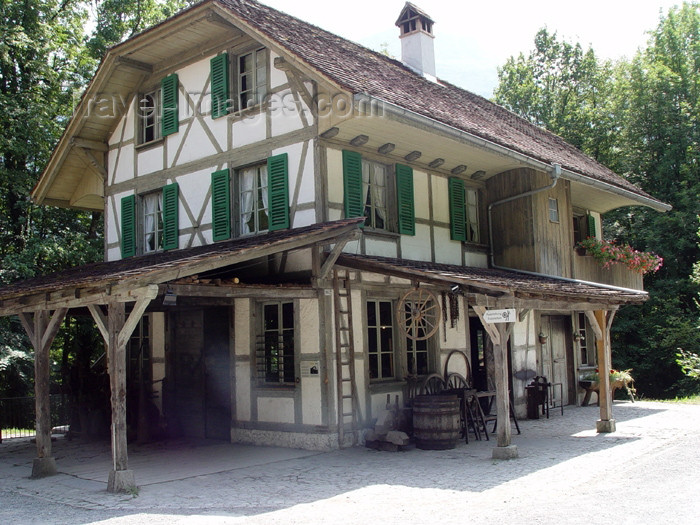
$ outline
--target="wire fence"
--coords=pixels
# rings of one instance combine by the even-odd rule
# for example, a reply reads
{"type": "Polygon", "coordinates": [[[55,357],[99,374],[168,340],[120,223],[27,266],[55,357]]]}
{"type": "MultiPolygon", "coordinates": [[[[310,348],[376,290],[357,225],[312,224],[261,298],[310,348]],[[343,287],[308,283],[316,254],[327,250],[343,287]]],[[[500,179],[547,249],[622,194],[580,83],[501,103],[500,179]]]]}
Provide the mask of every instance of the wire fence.
{"type": "MultiPolygon", "coordinates": [[[[32,437],[36,436],[36,414],[34,397],[16,397],[12,398],[0,398],[0,440],[15,438],[32,437]]],[[[65,426],[69,425],[69,409],[67,397],[60,394],[50,395],[51,417],[51,427],[65,426]]]]}

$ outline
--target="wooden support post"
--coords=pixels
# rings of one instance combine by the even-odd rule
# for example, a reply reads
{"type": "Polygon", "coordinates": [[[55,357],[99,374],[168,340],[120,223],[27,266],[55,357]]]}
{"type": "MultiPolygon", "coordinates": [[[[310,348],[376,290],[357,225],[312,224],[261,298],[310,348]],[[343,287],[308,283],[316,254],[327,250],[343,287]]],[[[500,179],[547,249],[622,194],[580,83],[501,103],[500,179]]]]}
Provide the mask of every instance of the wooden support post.
{"type": "Polygon", "coordinates": [[[493,451],[492,458],[497,459],[512,459],[518,457],[517,447],[511,444],[510,399],[508,383],[508,372],[507,345],[514,323],[489,323],[484,320],[485,307],[474,305],[472,307],[479,317],[493,344],[495,371],[497,418],[497,446],[493,451]]]}
{"type": "Polygon", "coordinates": [[[125,303],[114,301],[108,305],[108,339],[107,350],[111,397],[111,411],[112,415],[111,428],[113,467],[109,474],[108,485],[108,492],[120,492],[127,491],[135,487],[133,472],[128,470],[127,439],[126,410],[126,347],[119,345],[119,336],[125,322],[125,303]]]}
{"type": "Polygon", "coordinates": [[[50,398],[50,360],[49,351],[52,343],[68,311],[65,307],[55,311],[52,316],[49,311],[37,311],[34,315],[27,313],[20,313],[20,320],[28,335],[35,351],[35,390],[37,458],[33,461],[32,478],[40,478],[56,474],[55,460],[52,456],[50,398]]]}
{"type": "Polygon", "coordinates": [[[603,310],[597,310],[593,312],[586,311],[586,315],[593,328],[596,337],[599,377],[599,389],[598,394],[600,410],[600,418],[596,424],[597,431],[601,433],[606,432],[615,432],[616,426],[612,411],[612,397],[609,376],[609,372],[612,366],[611,359],[610,327],[614,313],[603,310]]]}

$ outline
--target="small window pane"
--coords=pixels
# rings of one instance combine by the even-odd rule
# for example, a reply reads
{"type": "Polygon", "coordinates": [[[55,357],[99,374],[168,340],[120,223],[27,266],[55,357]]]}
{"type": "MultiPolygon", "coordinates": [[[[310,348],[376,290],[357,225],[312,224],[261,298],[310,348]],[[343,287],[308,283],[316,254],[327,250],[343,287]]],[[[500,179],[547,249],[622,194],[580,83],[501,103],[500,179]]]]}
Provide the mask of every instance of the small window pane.
{"type": "Polygon", "coordinates": [[[559,216],[558,203],[557,199],[554,199],[550,198],[549,201],[549,217],[550,221],[555,222],[559,222],[559,216]]]}

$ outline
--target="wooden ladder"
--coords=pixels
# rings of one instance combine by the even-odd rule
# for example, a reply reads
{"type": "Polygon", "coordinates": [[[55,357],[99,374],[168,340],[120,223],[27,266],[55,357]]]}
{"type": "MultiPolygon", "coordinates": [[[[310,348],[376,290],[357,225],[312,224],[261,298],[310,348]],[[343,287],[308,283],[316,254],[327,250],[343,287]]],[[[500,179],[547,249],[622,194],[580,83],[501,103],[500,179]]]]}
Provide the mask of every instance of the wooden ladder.
{"type": "Polygon", "coordinates": [[[357,425],[360,413],[356,383],[352,307],[349,270],[340,271],[334,268],[333,278],[336,357],[336,378],[338,429],[338,440],[340,449],[345,446],[345,434],[348,429],[352,434],[352,446],[356,445],[358,441],[358,430],[357,425]]]}

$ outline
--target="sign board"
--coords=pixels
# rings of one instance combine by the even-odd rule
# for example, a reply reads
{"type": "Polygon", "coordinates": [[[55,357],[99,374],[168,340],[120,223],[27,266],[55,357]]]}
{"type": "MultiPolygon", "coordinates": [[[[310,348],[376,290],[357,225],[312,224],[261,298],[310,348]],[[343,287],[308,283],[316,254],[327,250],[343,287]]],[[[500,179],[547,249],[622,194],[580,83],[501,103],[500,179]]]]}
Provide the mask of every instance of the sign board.
{"type": "Polygon", "coordinates": [[[483,317],[484,322],[492,324],[493,323],[507,323],[516,321],[516,309],[499,309],[497,310],[486,310],[483,317]]]}
{"type": "Polygon", "coordinates": [[[302,377],[311,377],[318,376],[320,372],[320,362],[318,361],[304,360],[300,362],[301,374],[302,377]]]}

